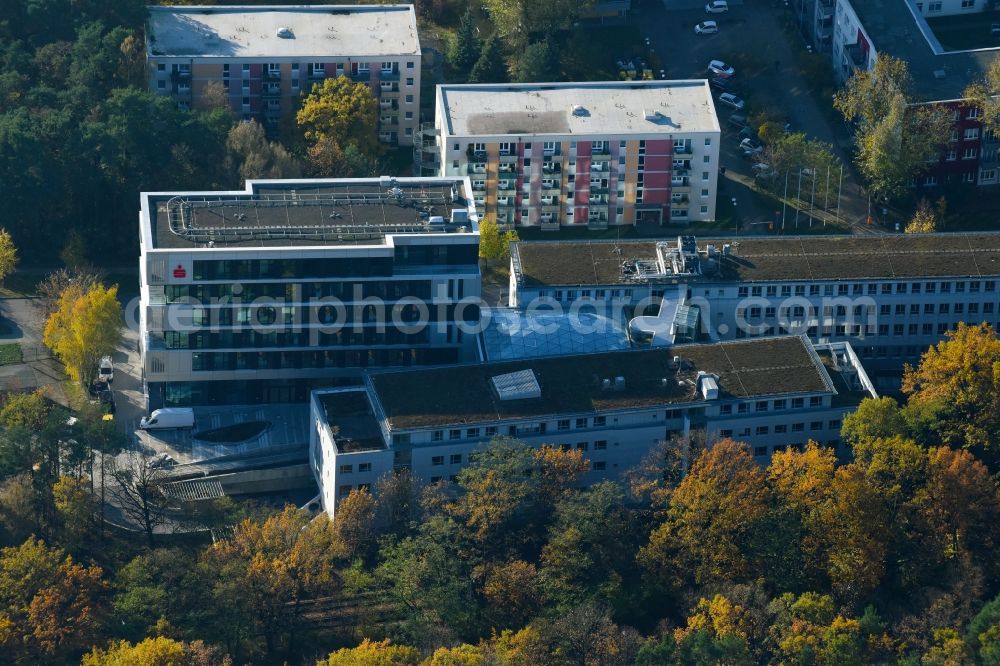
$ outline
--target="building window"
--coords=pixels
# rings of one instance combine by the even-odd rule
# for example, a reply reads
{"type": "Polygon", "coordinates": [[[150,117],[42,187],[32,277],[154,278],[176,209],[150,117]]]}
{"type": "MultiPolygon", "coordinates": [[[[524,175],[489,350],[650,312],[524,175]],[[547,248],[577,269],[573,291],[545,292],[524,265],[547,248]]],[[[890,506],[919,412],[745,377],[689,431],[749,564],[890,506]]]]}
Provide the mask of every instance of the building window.
{"type": "Polygon", "coordinates": [[[967,183],[975,183],[976,173],[974,172],[968,172],[962,174],[962,182],[967,183]]]}
{"type": "Polygon", "coordinates": [[[606,462],[602,461],[596,461],[592,463],[594,471],[604,471],[606,468],[606,462]]]}
{"type": "Polygon", "coordinates": [[[558,421],[557,426],[557,430],[568,430],[570,427],[570,419],[563,419],[558,421]]]}
{"type": "Polygon", "coordinates": [[[433,456],[431,459],[431,464],[434,466],[440,466],[444,464],[444,456],[433,456]]]}
{"type": "Polygon", "coordinates": [[[408,86],[412,87],[414,84],[414,78],[408,76],[405,80],[405,85],[408,86]]]}
{"type": "Polygon", "coordinates": [[[479,437],[479,428],[468,428],[466,431],[466,438],[470,439],[474,439],[479,437]]]}
{"type": "Polygon", "coordinates": [[[596,427],[601,427],[606,425],[606,416],[594,416],[593,419],[593,425],[596,427]]]}
{"type": "Polygon", "coordinates": [[[462,463],[462,454],[450,454],[450,464],[454,465],[462,463]]]}
{"type": "MultiPolygon", "coordinates": [[[[585,416],[584,418],[576,418],[576,428],[586,428],[588,425],[588,420],[585,416]]],[[[558,296],[560,292],[556,292],[557,294],[557,299],[558,301],[558,296]]]]}
{"type": "Polygon", "coordinates": [[[461,439],[461,429],[453,429],[449,431],[449,440],[457,440],[461,439]]]}
{"type": "Polygon", "coordinates": [[[410,104],[412,104],[414,100],[414,96],[411,94],[409,94],[405,96],[405,103],[410,104]]]}
{"type": "Polygon", "coordinates": [[[761,435],[768,435],[769,433],[769,427],[765,425],[766,426],[757,426],[756,431],[756,435],[760,436],[761,435]]]}
{"type": "Polygon", "coordinates": [[[941,12],[942,8],[942,2],[938,1],[934,2],[930,2],[928,5],[928,11],[931,13],[941,12]]]}
{"type": "Polygon", "coordinates": [[[980,132],[980,128],[966,128],[963,135],[964,140],[975,140],[979,138],[980,132]]]}
{"type": "Polygon", "coordinates": [[[371,472],[372,467],[371,463],[360,463],[358,466],[358,473],[366,473],[371,472]]]}
{"type": "Polygon", "coordinates": [[[406,68],[409,69],[414,69],[415,66],[414,61],[407,61],[406,64],[406,68]]]}
{"type": "Polygon", "coordinates": [[[353,474],[353,465],[341,465],[339,468],[339,474],[353,474]]]}
{"type": "Polygon", "coordinates": [[[975,159],[978,154],[978,148],[973,147],[971,148],[966,148],[963,153],[963,159],[975,159]]]}
{"type": "Polygon", "coordinates": [[[607,440],[599,440],[594,442],[594,450],[606,450],[607,446],[607,440]]]}
{"type": "Polygon", "coordinates": [[[393,70],[393,62],[381,62],[381,72],[386,73],[391,73],[393,70]]]}

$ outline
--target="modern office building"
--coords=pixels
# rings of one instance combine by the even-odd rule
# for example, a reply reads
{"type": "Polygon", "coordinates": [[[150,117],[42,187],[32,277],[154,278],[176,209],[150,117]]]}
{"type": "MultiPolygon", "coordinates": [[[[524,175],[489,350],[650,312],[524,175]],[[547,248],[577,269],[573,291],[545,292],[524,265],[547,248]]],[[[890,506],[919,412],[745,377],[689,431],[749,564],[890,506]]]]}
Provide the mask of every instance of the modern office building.
{"type": "Polygon", "coordinates": [[[675,241],[585,242],[520,242],[512,247],[509,305],[525,311],[595,311],[627,326],[632,339],[656,346],[691,340],[715,341],[801,333],[817,344],[848,341],[871,370],[897,370],[902,363],[916,361],[920,354],[960,323],[988,322],[1000,329],[1000,233],[959,234],[703,239],[680,237],[675,241]]]}
{"type": "Polygon", "coordinates": [[[146,48],[150,90],[175,96],[183,109],[204,104],[209,84],[221,85],[235,114],[244,119],[255,119],[274,130],[281,117],[292,113],[300,95],[327,78],[342,75],[370,85],[379,102],[379,138],[387,144],[411,145],[419,121],[421,51],[413,5],[214,6],[150,6],[146,48]]]}
{"type": "Polygon", "coordinates": [[[140,233],[140,342],[147,406],[307,402],[310,389],[358,381],[363,368],[453,363],[476,359],[476,336],[463,334],[459,322],[479,320],[478,221],[467,178],[247,181],[246,190],[227,192],[157,192],[141,194],[140,233]]]}
{"type": "Polygon", "coordinates": [[[548,444],[581,450],[591,464],[584,483],[616,477],[640,462],[656,443],[689,438],[699,430],[708,444],[729,436],[748,443],[762,464],[776,451],[812,440],[837,448],[843,415],[852,411],[863,398],[877,395],[848,342],[815,346],[803,337],[788,336],[769,339],[541,358],[399,372],[365,372],[364,386],[314,392],[311,402],[310,461],[327,512],[334,513],[337,502],[358,487],[371,487],[383,474],[407,468],[425,482],[453,480],[475,451],[487,445],[496,436],[512,436],[534,446],[548,444]]]}
{"type": "Polygon", "coordinates": [[[934,187],[951,181],[988,186],[1000,183],[1000,135],[986,131],[979,119],[979,110],[965,101],[965,91],[968,85],[982,79],[992,60],[1000,56],[1000,51],[990,33],[990,16],[982,11],[984,3],[976,0],[950,0],[927,2],[911,0],[835,0],[832,41],[830,50],[834,72],[838,82],[843,83],[858,69],[872,69],[880,53],[906,61],[912,79],[911,96],[917,104],[944,105],[952,115],[953,124],[939,160],[929,166],[910,183],[915,187],[934,187]],[[978,14],[980,25],[969,30],[982,37],[980,47],[961,50],[950,49],[939,40],[927,18],[960,13],[978,14]]]}
{"type": "Polygon", "coordinates": [[[562,228],[604,229],[617,225],[667,225],[714,219],[719,157],[720,129],[708,83],[703,80],[661,81],[479,85],[438,85],[434,129],[422,129],[423,163],[439,165],[441,176],[469,176],[479,211],[503,224],[555,230],[562,228]]]}

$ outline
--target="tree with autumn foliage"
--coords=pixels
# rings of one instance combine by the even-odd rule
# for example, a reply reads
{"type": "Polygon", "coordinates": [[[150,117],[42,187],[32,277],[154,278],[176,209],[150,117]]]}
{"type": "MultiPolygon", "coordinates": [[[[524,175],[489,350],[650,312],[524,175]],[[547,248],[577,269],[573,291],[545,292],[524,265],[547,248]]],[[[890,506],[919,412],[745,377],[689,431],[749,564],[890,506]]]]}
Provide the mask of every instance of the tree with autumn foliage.
{"type": "Polygon", "coordinates": [[[61,550],[47,547],[41,540],[30,538],[20,546],[0,549],[0,652],[5,659],[15,663],[33,660],[37,663],[51,663],[65,660],[70,655],[83,651],[98,640],[104,631],[107,608],[106,585],[102,579],[103,571],[97,566],[81,566],[61,550]]]}
{"type": "Polygon", "coordinates": [[[761,525],[769,511],[773,497],[766,483],[766,472],[754,461],[746,445],[724,438],[702,453],[692,466],[689,474],[678,484],[671,496],[665,520],[652,531],[649,542],[639,553],[640,562],[661,582],[679,584],[689,577],[700,584],[710,581],[740,581],[753,577],[765,566],[755,546],[761,525]]]}
{"type": "Polygon", "coordinates": [[[377,101],[368,85],[363,82],[355,82],[342,74],[338,77],[327,78],[321,83],[316,83],[304,98],[296,116],[297,123],[308,141],[315,143],[330,139],[343,148],[353,144],[362,154],[378,154],[382,151],[376,134],[377,120],[377,101]]]}
{"type": "Polygon", "coordinates": [[[939,442],[952,447],[966,447],[995,456],[1000,442],[1000,342],[993,328],[987,323],[972,325],[959,323],[958,328],[948,333],[947,338],[927,350],[916,367],[905,366],[902,389],[908,397],[908,407],[934,415],[925,419],[939,442]]]}
{"type": "Polygon", "coordinates": [[[74,381],[85,385],[95,376],[100,358],[111,354],[118,346],[122,338],[121,309],[117,299],[117,286],[107,288],[102,285],[95,285],[86,291],[72,286],[64,291],[60,298],[58,309],[51,315],[46,323],[43,336],[44,342],[65,365],[67,372],[74,381]]]}

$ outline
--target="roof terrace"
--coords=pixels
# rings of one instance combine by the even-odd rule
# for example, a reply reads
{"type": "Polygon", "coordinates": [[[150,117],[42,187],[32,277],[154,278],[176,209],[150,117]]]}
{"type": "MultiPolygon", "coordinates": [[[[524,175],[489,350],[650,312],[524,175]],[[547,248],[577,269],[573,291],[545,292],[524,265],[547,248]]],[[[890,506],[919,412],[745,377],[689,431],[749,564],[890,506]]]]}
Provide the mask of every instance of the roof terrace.
{"type": "Polygon", "coordinates": [[[149,193],[144,195],[144,223],[148,219],[154,248],[229,247],[265,247],[363,243],[382,244],[388,234],[463,233],[475,231],[475,221],[470,219],[471,201],[466,198],[463,181],[451,179],[399,179],[384,177],[380,179],[358,179],[299,181],[261,181],[248,183],[248,192],[149,193]]]}

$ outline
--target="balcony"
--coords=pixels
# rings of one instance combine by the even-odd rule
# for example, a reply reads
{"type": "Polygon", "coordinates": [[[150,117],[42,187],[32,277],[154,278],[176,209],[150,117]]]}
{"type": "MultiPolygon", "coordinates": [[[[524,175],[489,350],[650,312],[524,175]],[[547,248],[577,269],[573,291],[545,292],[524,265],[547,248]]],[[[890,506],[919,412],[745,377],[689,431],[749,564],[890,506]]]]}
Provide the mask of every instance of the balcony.
{"type": "Polygon", "coordinates": [[[379,77],[381,81],[399,81],[400,77],[400,74],[398,70],[392,71],[380,70],[379,77]]]}
{"type": "Polygon", "coordinates": [[[498,193],[505,193],[507,196],[512,197],[515,195],[515,183],[512,181],[499,181],[497,184],[497,189],[498,193]]]}
{"type": "Polygon", "coordinates": [[[357,71],[352,71],[349,77],[353,80],[359,82],[365,82],[371,80],[371,69],[366,69],[362,70],[360,69],[357,71]]]}
{"type": "Polygon", "coordinates": [[[512,174],[516,172],[516,165],[512,163],[505,163],[501,162],[498,166],[498,171],[501,173],[508,173],[512,174]]]}
{"type": "Polygon", "coordinates": [[[845,65],[857,69],[867,69],[867,58],[858,43],[845,46],[843,51],[845,59],[845,65]]]}
{"type": "Polygon", "coordinates": [[[605,215],[603,218],[588,218],[587,228],[591,230],[606,230],[608,227],[608,219],[605,215]]]}
{"type": "Polygon", "coordinates": [[[588,199],[590,204],[607,204],[609,200],[608,195],[598,194],[591,194],[588,199]]]}
{"type": "Polygon", "coordinates": [[[593,173],[605,173],[610,172],[610,164],[607,162],[593,162],[590,166],[590,171],[593,173]]]}
{"type": "Polygon", "coordinates": [[[508,151],[501,151],[499,154],[499,162],[502,164],[508,164],[512,166],[517,162],[518,158],[518,154],[508,151]]]}
{"type": "Polygon", "coordinates": [[[671,187],[675,190],[679,188],[690,188],[690,179],[687,177],[683,177],[681,178],[673,178],[671,181],[671,187]]]}
{"type": "Polygon", "coordinates": [[[498,196],[496,200],[498,207],[510,207],[515,205],[515,198],[512,196],[498,196]]]}
{"type": "Polygon", "coordinates": [[[543,181],[541,187],[543,194],[553,194],[557,195],[561,193],[561,183],[557,181],[546,184],[546,181],[543,181]]]}
{"type": "Polygon", "coordinates": [[[281,73],[280,69],[265,69],[262,74],[263,80],[266,81],[280,81],[281,77],[281,73]]]}
{"type": "Polygon", "coordinates": [[[263,85],[261,92],[262,97],[266,98],[281,97],[281,86],[280,82],[268,82],[263,85]]]}
{"type": "Polygon", "coordinates": [[[604,185],[591,183],[589,190],[589,195],[608,195],[610,191],[608,186],[604,185]]]}
{"type": "Polygon", "coordinates": [[[605,145],[603,146],[596,146],[592,147],[592,156],[596,159],[610,159],[610,145],[605,145]]]}
{"type": "Polygon", "coordinates": [[[467,164],[467,174],[472,175],[477,175],[475,174],[483,175],[487,173],[487,166],[485,163],[477,162],[467,164]]]}
{"type": "Polygon", "coordinates": [[[684,145],[679,145],[675,144],[673,151],[674,154],[688,155],[692,154],[692,149],[689,143],[685,143],[684,145]]]}
{"type": "Polygon", "coordinates": [[[307,77],[310,81],[323,81],[326,77],[325,70],[317,69],[309,69],[307,77]]]}
{"type": "Polygon", "coordinates": [[[383,95],[394,94],[398,95],[399,91],[398,83],[389,82],[385,81],[381,81],[379,85],[379,92],[383,95]]]}
{"type": "Polygon", "coordinates": [[[398,108],[398,102],[394,99],[381,99],[379,102],[379,107],[383,110],[394,110],[398,108]]]}
{"type": "Polygon", "coordinates": [[[542,167],[542,174],[556,174],[561,173],[562,169],[560,163],[552,162],[543,162],[542,167]]]}
{"type": "Polygon", "coordinates": [[[542,205],[547,206],[558,206],[559,202],[559,196],[542,196],[541,201],[542,205]]]}

